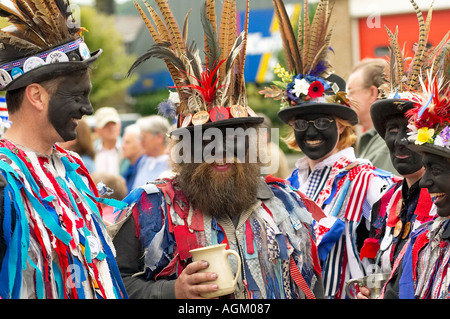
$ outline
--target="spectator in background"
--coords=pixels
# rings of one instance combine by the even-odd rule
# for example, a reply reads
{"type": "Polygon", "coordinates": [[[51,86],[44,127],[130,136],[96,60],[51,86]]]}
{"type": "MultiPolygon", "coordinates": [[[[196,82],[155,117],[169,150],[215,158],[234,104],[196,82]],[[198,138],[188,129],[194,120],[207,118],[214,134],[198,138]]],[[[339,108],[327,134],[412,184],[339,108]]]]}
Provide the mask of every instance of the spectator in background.
{"type": "Polygon", "coordinates": [[[95,166],[98,171],[104,171],[119,175],[119,169],[122,158],[122,152],[120,135],[121,131],[121,121],[118,113],[114,107],[102,107],[95,112],[96,123],[95,128],[95,132],[99,138],[94,141],[95,159],[95,166]]]}
{"type": "Polygon", "coordinates": [[[377,99],[379,93],[378,89],[386,80],[387,62],[383,59],[365,59],[359,62],[354,68],[348,79],[348,98],[352,101],[359,120],[359,128],[358,137],[355,150],[357,157],[368,159],[376,167],[390,172],[396,175],[400,175],[395,169],[390,159],[390,153],[382,137],[380,137],[374,127],[370,114],[370,107],[377,99]]]}
{"type": "Polygon", "coordinates": [[[141,118],[136,123],[140,130],[140,134],[141,144],[146,155],[137,167],[137,174],[132,189],[143,185],[150,181],[156,180],[160,175],[171,169],[170,161],[168,153],[169,141],[168,134],[170,130],[170,125],[167,119],[158,115],[153,115],[141,118]]]}
{"type": "Polygon", "coordinates": [[[81,119],[78,123],[76,130],[78,136],[73,140],[60,143],[58,144],[63,148],[78,153],[83,161],[86,168],[88,169],[89,173],[93,173],[95,170],[95,164],[94,160],[95,154],[91,129],[85,120],[81,119]]]}
{"type": "Polygon", "coordinates": [[[124,161],[123,159],[122,163],[121,168],[124,167],[122,174],[121,174],[125,179],[127,187],[129,193],[132,189],[133,185],[137,175],[137,169],[141,161],[143,161],[146,156],[142,147],[140,137],[140,130],[138,124],[132,124],[125,128],[122,140],[122,148],[124,161]]]}
{"type": "MultiPolygon", "coordinates": [[[[103,183],[106,187],[103,192],[99,191],[100,196],[103,198],[110,198],[121,201],[127,194],[127,190],[126,183],[125,179],[119,175],[113,174],[103,171],[100,171],[92,173],[91,176],[98,189],[98,183],[103,183]]],[[[103,215],[102,217],[106,226],[110,225],[114,223],[114,218],[113,213],[115,208],[105,203],[101,203],[103,215]]]]}
{"type": "Polygon", "coordinates": [[[280,148],[277,141],[276,143],[271,140],[271,131],[272,125],[271,121],[269,117],[262,113],[258,113],[257,115],[263,117],[264,121],[261,127],[267,129],[267,151],[259,153],[264,157],[261,158],[263,173],[265,175],[272,175],[279,178],[286,179],[289,175],[289,171],[288,162],[286,157],[284,153],[280,148]],[[275,158],[278,157],[278,159],[274,161],[272,160],[268,161],[268,159],[264,156],[266,155],[271,158],[275,158]]]}

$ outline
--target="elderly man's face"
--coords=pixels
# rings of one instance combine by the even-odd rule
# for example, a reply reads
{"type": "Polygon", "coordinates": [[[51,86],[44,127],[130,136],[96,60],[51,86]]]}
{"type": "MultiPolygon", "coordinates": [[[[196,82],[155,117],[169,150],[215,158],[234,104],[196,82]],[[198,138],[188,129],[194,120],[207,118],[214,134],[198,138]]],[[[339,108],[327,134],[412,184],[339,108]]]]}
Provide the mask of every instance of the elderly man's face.
{"type": "Polygon", "coordinates": [[[55,92],[49,100],[48,115],[50,122],[60,136],[65,141],[69,141],[76,138],[76,129],[78,121],[82,118],[83,115],[90,115],[93,113],[93,109],[89,99],[89,94],[91,90],[91,85],[88,71],[80,75],[68,76],[64,77],[57,87],[55,92]]]}
{"type": "Polygon", "coordinates": [[[422,178],[419,185],[423,188],[427,188],[431,196],[435,198],[434,203],[437,208],[437,214],[442,217],[450,217],[450,162],[448,158],[428,153],[423,154],[423,162],[425,169],[425,173],[422,178]]]}

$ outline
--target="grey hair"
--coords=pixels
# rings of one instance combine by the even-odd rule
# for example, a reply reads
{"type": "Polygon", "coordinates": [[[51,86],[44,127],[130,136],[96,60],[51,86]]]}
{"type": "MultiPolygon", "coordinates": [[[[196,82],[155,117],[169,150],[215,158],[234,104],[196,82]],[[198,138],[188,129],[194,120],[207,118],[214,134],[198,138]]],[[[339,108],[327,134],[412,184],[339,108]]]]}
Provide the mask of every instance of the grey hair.
{"type": "Polygon", "coordinates": [[[161,134],[164,136],[164,142],[166,146],[169,141],[168,134],[170,130],[170,125],[167,119],[161,116],[157,115],[151,115],[138,119],[136,123],[139,128],[142,132],[148,132],[154,135],[161,134]]]}

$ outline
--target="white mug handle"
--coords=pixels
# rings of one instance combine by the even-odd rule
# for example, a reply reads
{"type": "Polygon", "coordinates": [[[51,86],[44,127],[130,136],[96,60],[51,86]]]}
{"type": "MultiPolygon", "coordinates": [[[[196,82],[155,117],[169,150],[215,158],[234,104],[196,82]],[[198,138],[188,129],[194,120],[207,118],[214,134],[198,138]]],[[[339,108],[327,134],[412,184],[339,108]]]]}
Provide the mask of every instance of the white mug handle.
{"type": "Polygon", "coordinates": [[[228,255],[232,254],[233,255],[236,257],[238,263],[237,270],[233,284],[234,285],[236,285],[238,279],[241,271],[241,260],[239,255],[236,251],[229,249],[225,251],[225,256],[228,257],[228,255]]]}

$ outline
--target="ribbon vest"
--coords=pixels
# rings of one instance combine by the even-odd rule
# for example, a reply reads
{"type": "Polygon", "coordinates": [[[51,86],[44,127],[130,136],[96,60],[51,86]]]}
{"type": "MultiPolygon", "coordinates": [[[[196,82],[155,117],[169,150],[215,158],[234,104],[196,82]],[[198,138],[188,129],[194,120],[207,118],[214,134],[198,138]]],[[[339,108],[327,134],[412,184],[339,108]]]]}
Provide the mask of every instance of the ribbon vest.
{"type": "MultiPolygon", "coordinates": [[[[136,233],[145,249],[145,275],[148,281],[160,278],[176,279],[191,259],[189,250],[214,244],[223,243],[240,254],[242,262],[241,276],[234,294],[236,298],[314,298],[312,291],[316,285],[321,284],[318,280],[321,271],[311,229],[312,219],[309,210],[319,209],[310,199],[301,199],[301,195],[279,180],[269,177],[265,179],[275,196],[265,199],[257,200],[247,211],[243,212],[236,226],[227,216],[218,220],[204,215],[192,208],[182,192],[168,179],[156,181],[134,190],[124,201],[131,204],[128,214],[132,213],[137,226],[136,233]]],[[[234,272],[236,264],[231,263],[234,272]]]]}
{"type": "Polygon", "coordinates": [[[7,182],[4,192],[4,204],[2,208],[2,236],[5,243],[5,251],[0,270],[0,298],[125,298],[126,294],[114,257],[115,251],[101,218],[101,208],[97,201],[98,193],[81,160],[72,153],[68,153],[56,145],[51,156],[39,155],[32,151],[24,150],[6,140],[0,140],[0,170],[7,182]]]}

